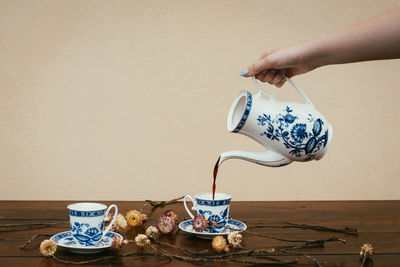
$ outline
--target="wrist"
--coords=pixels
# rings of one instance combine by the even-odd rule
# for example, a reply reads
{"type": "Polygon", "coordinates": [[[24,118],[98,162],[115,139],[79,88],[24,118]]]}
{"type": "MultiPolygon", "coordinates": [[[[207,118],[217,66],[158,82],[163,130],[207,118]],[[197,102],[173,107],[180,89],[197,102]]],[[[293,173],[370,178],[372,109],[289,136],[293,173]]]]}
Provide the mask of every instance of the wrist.
{"type": "Polygon", "coordinates": [[[314,69],[327,65],[329,65],[329,61],[328,54],[324,52],[321,40],[316,39],[310,40],[309,40],[299,44],[300,53],[301,57],[300,56],[301,63],[314,69]]]}

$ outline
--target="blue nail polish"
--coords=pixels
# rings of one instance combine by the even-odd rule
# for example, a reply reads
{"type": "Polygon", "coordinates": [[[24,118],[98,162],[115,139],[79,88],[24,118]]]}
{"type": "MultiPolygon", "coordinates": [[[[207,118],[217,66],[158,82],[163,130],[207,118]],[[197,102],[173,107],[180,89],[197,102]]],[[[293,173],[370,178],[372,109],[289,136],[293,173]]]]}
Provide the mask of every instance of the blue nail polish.
{"type": "Polygon", "coordinates": [[[261,71],[262,74],[266,74],[268,71],[268,69],[265,69],[261,71]]]}
{"type": "Polygon", "coordinates": [[[241,76],[246,76],[248,74],[248,70],[246,69],[244,70],[243,70],[238,74],[241,76]]]}

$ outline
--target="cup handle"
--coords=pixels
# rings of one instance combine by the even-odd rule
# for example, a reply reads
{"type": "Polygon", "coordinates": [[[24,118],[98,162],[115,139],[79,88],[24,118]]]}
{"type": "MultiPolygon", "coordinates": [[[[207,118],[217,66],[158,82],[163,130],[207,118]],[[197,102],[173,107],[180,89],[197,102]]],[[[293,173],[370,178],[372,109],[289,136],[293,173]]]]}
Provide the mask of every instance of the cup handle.
{"type": "Polygon", "coordinates": [[[106,219],[107,218],[110,210],[112,209],[110,208],[114,208],[115,210],[114,216],[113,217],[111,221],[107,227],[103,232],[102,238],[102,240],[104,236],[108,233],[115,222],[116,219],[118,214],[118,207],[114,204],[113,204],[109,206],[105,214],[106,219]]]}
{"type": "Polygon", "coordinates": [[[192,210],[197,210],[197,208],[195,202],[191,196],[189,195],[185,195],[184,199],[183,200],[184,206],[187,212],[192,219],[194,218],[194,215],[192,214],[187,206],[186,201],[187,198],[189,198],[192,202],[193,203],[192,210]]]}

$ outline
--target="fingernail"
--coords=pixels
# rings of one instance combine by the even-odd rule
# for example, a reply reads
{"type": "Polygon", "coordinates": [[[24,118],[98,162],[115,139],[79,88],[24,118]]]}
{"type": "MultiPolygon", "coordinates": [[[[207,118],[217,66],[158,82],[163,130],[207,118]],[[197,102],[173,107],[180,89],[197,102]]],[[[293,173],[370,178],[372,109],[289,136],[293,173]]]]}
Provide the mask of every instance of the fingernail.
{"type": "Polygon", "coordinates": [[[248,70],[246,69],[244,70],[243,70],[238,74],[241,76],[246,76],[248,74],[248,70]]]}
{"type": "Polygon", "coordinates": [[[266,74],[268,71],[268,69],[265,69],[261,71],[262,74],[266,74]]]}
{"type": "Polygon", "coordinates": [[[276,69],[271,69],[271,73],[274,74],[276,73],[276,69]]]}

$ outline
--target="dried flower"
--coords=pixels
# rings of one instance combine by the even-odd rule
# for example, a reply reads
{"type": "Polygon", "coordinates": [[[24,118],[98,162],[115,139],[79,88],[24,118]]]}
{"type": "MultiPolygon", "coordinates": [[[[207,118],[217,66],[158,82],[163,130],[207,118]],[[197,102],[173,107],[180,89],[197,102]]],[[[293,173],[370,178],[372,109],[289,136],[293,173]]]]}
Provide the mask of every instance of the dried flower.
{"type": "Polygon", "coordinates": [[[178,222],[178,215],[171,209],[170,209],[166,211],[165,210],[164,215],[170,217],[176,222],[178,222]]]}
{"type": "Polygon", "coordinates": [[[143,223],[147,221],[148,219],[148,215],[144,213],[141,213],[140,216],[141,220],[143,223]]]}
{"type": "Polygon", "coordinates": [[[158,231],[157,227],[153,226],[149,226],[146,230],[145,232],[146,236],[150,237],[148,238],[156,239],[159,234],[159,229],[158,231]]]}
{"type": "Polygon", "coordinates": [[[242,235],[239,233],[235,232],[228,234],[228,243],[232,245],[232,246],[236,248],[237,247],[241,247],[241,243],[243,239],[242,235]]]}
{"type": "Polygon", "coordinates": [[[363,257],[367,258],[371,258],[373,254],[374,249],[372,245],[368,243],[361,245],[360,257],[365,258],[363,257]]]}
{"type": "Polygon", "coordinates": [[[217,225],[216,221],[212,220],[211,219],[208,223],[208,226],[213,227],[217,226],[217,225]]]}
{"type": "Polygon", "coordinates": [[[113,226],[113,230],[121,233],[125,233],[127,231],[128,227],[127,221],[126,220],[124,216],[120,213],[119,213],[116,218],[115,222],[113,226]]]}
{"type": "Polygon", "coordinates": [[[158,218],[156,226],[161,233],[163,234],[167,234],[171,233],[175,231],[176,225],[175,221],[170,217],[164,215],[159,218],[158,218]]]}
{"type": "Polygon", "coordinates": [[[50,240],[45,240],[41,242],[40,247],[40,252],[42,255],[46,257],[50,257],[54,255],[57,249],[57,245],[54,241],[50,240]]]}
{"type": "Polygon", "coordinates": [[[128,225],[129,225],[133,227],[138,226],[142,224],[141,212],[140,212],[136,210],[131,210],[126,213],[126,218],[128,225]]]}
{"type": "Polygon", "coordinates": [[[192,225],[193,229],[197,232],[203,232],[207,227],[208,226],[207,221],[204,216],[198,215],[199,216],[195,216],[192,220],[192,225]]]}
{"type": "Polygon", "coordinates": [[[142,247],[143,247],[150,244],[151,243],[147,236],[144,234],[138,234],[135,238],[135,242],[137,246],[142,247]]]}
{"type": "Polygon", "coordinates": [[[224,237],[222,236],[215,236],[212,241],[212,245],[213,249],[217,251],[217,252],[221,252],[225,250],[227,246],[227,243],[224,237]]]}
{"type": "Polygon", "coordinates": [[[225,246],[224,251],[224,252],[228,253],[230,251],[229,246],[225,246]]]}
{"type": "Polygon", "coordinates": [[[115,234],[112,239],[112,241],[111,248],[116,250],[120,249],[123,245],[123,240],[118,236],[120,235],[115,234]]]}

